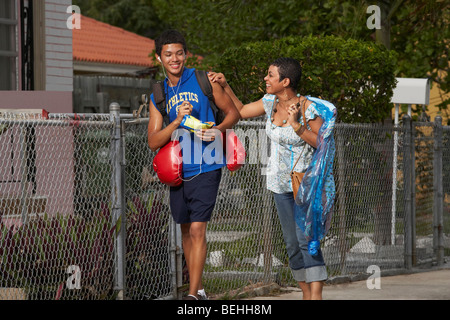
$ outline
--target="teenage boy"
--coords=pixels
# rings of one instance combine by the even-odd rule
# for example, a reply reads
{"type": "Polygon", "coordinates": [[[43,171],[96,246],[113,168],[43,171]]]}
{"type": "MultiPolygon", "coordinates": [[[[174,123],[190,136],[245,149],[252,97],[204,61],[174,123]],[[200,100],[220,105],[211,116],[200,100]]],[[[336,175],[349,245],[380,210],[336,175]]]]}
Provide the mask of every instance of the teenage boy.
{"type": "Polygon", "coordinates": [[[161,63],[166,77],[164,84],[166,111],[169,116],[169,124],[163,127],[163,116],[158,109],[152,93],[150,105],[150,116],[148,128],[148,144],[152,151],[156,151],[170,141],[173,136],[182,136],[183,167],[183,183],[177,187],[170,187],[170,204],[171,212],[175,222],[181,225],[183,249],[189,273],[190,281],[189,294],[183,299],[190,300],[206,299],[202,283],[202,276],[207,252],[206,235],[207,223],[210,219],[215,204],[221,176],[221,168],[226,165],[225,156],[219,152],[219,156],[215,155],[212,159],[204,159],[203,154],[211,154],[210,148],[205,150],[216,139],[221,138],[217,135],[229,129],[239,121],[240,116],[231,99],[219,84],[211,82],[215,105],[224,112],[225,118],[221,123],[209,129],[196,130],[194,134],[184,129],[180,129],[180,125],[185,115],[191,115],[203,122],[215,122],[214,115],[208,99],[203,93],[196,78],[194,70],[185,67],[187,49],[185,40],[181,33],[175,30],[168,30],[163,33],[155,40],[156,58],[161,63]],[[186,150],[186,146],[191,146],[190,150],[186,150]],[[200,160],[198,154],[202,155],[200,160]]]}

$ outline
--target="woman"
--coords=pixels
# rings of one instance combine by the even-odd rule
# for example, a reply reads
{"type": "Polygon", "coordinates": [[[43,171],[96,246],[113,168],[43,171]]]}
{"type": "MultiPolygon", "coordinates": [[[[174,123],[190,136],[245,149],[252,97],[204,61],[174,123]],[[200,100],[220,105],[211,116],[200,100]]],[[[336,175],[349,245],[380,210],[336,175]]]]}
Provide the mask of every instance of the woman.
{"type": "Polygon", "coordinates": [[[266,132],[271,141],[271,155],[268,162],[267,175],[267,187],[273,194],[287,249],[290,267],[294,278],[302,290],[304,300],[322,300],[323,281],[327,279],[327,273],[320,247],[317,255],[311,255],[308,251],[308,242],[304,234],[296,222],[295,213],[295,203],[290,178],[290,173],[297,159],[301,155],[294,171],[305,172],[313,157],[317,144],[319,131],[323,123],[320,113],[316,109],[316,103],[297,93],[296,89],[301,79],[302,70],[299,62],[291,58],[279,58],[270,65],[267,75],[264,79],[266,83],[266,95],[260,100],[244,105],[236,96],[228,84],[223,74],[213,72],[209,73],[211,81],[219,83],[224,88],[235,104],[242,118],[251,118],[267,114],[266,132]],[[302,106],[306,117],[306,124],[303,119],[301,110],[302,106]]]}

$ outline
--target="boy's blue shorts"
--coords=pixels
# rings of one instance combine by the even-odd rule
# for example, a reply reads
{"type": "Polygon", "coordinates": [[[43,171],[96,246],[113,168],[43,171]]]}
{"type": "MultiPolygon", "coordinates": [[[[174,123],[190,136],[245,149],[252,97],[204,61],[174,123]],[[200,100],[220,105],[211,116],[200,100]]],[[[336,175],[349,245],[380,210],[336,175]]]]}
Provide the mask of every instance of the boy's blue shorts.
{"type": "Polygon", "coordinates": [[[180,186],[170,188],[170,206],[172,215],[175,222],[179,224],[182,224],[194,222],[205,222],[210,221],[215,204],[222,173],[222,169],[218,169],[213,171],[202,173],[191,180],[191,178],[187,178],[180,186]]]}

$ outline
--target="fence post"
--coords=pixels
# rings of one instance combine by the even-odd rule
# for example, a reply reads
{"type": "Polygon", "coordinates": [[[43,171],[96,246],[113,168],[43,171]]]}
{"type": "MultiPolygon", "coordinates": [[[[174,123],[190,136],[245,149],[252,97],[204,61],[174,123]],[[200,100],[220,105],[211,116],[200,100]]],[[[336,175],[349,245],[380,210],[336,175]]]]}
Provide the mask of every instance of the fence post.
{"type": "Polygon", "coordinates": [[[433,247],[436,255],[437,265],[439,266],[443,265],[444,256],[443,235],[443,167],[442,158],[443,156],[442,139],[443,130],[442,125],[442,117],[436,115],[434,127],[434,146],[433,169],[433,187],[434,191],[433,212],[433,247]]]}
{"type": "Polygon", "coordinates": [[[347,273],[346,259],[347,249],[347,243],[346,236],[347,232],[346,213],[346,192],[345,188],[346,178],[346,168],[345,145],[345,137],[343,137],[343,129],[340,133],[339,131],[335,134],[336,140],[336,150],[337,170],[335,178],[336,178],[336,184],[338,211],[336,211],[338,218],[338,233],[339,245],[338,245],[340,257],[340,274],[343,275],[347,273]]]}
{"type": "Polygon", "coordinates": [[[112,130],[111,149],[111,153],[110,157],[112,164],[111,191],[112,221],[113,225],[119,224],[120,228],[116,234],[115,251],[115,288],[118,292],[118,299],[120,300],[124,299],[125,283],[125,237],[126,223],[124,206],[125,202],[124,184],[125,178],[124,170],[125,160],[125,156],[123,148],[123,133],[120,117],[120,107],[118,103],[112,103],[110,106],[110,121],[114,123],[114,126],[112,130]]]}
{"type": "MultiPolygon", "coordinates": [[[[264,268],[263,273],[263,283],[267,284],[274,280],[272,280],[272,267],[273,245],[273,229],[272,216],[273,212],[270,210],[263,210],[262,215],[262,225],[263,237],[262,241],[263,247],[263,264],[264,268]]],[[[259,185],[262,185],[261,177],[259,174],[258,178],[259,185]]],[[[262,194],[260,197],[260,201],[262,201],[262,194]]]]}
{"type": "Polygon", "coordinates": [[[410,142],[411,166],[410,164],[411,172],[411,215],[410,213],[411,221],[411,258],[412,266],[415,266],[417,262],[416,245],[416,170],[415,172],[416,167],[415,162],[415,146],[416,128],[413,121],[411,119],[411,134],[410,138],[411,144],[410,142]]]}
{"type": "Polygon", "coordinates": [[[170,259],[172,282],[173,289],[172,291],[173,299],[178,300],[182,298],[182,291],[178,289],[181,288],[183,284],[183,254],[181,232],[180,225],[176,224],[176,223],[171,217],[170,222],[170,259]]]}
{"type": "Polygon", "coordinates": [[[403,118],[404,140],[403,147],[403,163],[405,202],[405,213],[404,222],[405,226],[404,237],[404,245],[405,251],[404,255],[405,267],[407,269],[412,269],[413,261],[413,210],[413,188],[415,188],[415,184],[413,182],[413,176],[412,171],[414,170],[414,166],[412,166],[412,159],[414,156],[414,147],[412,133],[412,125],[410,116],[405,115],[403,118]]]}

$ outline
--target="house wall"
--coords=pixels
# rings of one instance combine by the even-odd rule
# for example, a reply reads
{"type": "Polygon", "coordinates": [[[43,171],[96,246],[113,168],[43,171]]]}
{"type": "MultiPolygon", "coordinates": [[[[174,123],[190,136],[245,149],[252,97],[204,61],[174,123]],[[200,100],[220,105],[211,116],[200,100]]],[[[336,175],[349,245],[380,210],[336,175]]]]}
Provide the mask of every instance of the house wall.
{"type": "Polygon", "coordinates": [[[34,124],[35,133],[26,130],[26,125],[12,122],[9,128],[0,135],[0,220],[8,226],[13,225],[20,226],[22,222],[22,217],[23,210],[28,211],[29,217],[45,213],[49,215],[61,214],[65,215],[73,213],[74,199],[74,159],[73,128],[69,126],[48,126],[44,124],[34,124]],[[33,192],[32,172],[35,172],[35,192],[33,192]],[[31,143],[27,143],[27,138],[34,137],[33,149],[31,143]],[[34,163],[35,167],[29,165],[30,159],[35,159],[34,163]],[[34,148],[35,156],[27,155],[24,150],[31,154],[34,148]],[[43,205],[38,204],[37,200],[44,201],[43,205]],[[21,200],[29,201],[28,205],[21,200]]]}
{"type": "MultiPolygon", "coordinates": [[[[52,113],[69,113],[73,112],[73,68],[72,45],[72,31],[67,25],[67,20],[71,17],[71,13],[67,13],[68,7],[72,4],[72,0],[43,0],[45,1],[34,1],[34,30],[35,34],[34,39],[35,55],[35,91],[0,91],[0,109],[36,109],[43,108],[52,113]]],[[[18,5],[21,1],[17,0],[18,5]]]]}
{"type": "MultiPolygon", "coordinates": [[[[61,128],[38,126],[35,133],[36,141],[35,165],[36,169],[36,193],[32,194],[30,183],[23,177],[28,167],[27,158],[24,153],[24,144],[21,140],[24,134],[24,128],[12,126],[0,135],[0,218],[4,223],[15,224],[21,224],[21,219],[14,215],[16,209],[21,210],[26,207],[18,208],[11,204],[17,199],[45,199],[45,209],[29,209],[35,213],[57,214],[55,213],[69,214],[73,213],[73,190],[74,186],[73,165],[73,133],[70,128],[61,128]]],[[[73,68],[72,45],[72,31],[67,25],[67,20],[71,17],[71,13],[67,13],[67,9],[71,4],[71,0],[33,0],[34,36],[34,65],[35,91],[0,91],[0,109],[44,109],[51,113],[73,113],[73,68]]]]}
{"type": "Polygon", "coordinates": [[[73,107],[72,96],[72,92],[66,91],[0,91],[0,109],[44,109],[50,113],[72,113],[73,107]]]}
{"type": "Polygon", "coordinates": [[[429,104],[427,113],[430,117],[430,121],[434,121],[435,117],[438,115],[442,116],[443,122],[442,120],[443,125],[447,125],[450,124],[450,108],[447,109],[440,112],[437,106],[438,104],[447,99],[450,98],[450,93],[442,91],[437,84],[433,84],[433,85],[430,91],[430,106],[429,104]]]}
{"type": "Polygon", "coordinates": [[[67,9],[71,4],[72,0],[45,0],[45,41],[46,63],[46,91],[60,91],[73,92],[73,67],[72,30],[67,27],[67,21],[71,14],[67,13],[67,9]]]}

